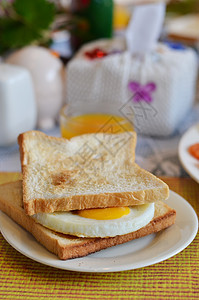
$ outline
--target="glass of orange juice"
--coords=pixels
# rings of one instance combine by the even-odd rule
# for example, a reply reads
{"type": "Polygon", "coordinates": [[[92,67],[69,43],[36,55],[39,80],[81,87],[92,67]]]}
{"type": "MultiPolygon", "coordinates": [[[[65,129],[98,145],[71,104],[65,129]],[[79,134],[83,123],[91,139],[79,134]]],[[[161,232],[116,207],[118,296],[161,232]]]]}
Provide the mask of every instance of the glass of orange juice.
{"type": "Polygon", "coordinates": [[[88,133],[96,133],[100,132],[107,133],[111,133],[115,134],[120,133],[127,131],[134,131],[133,124],[132,124],[122,116],[109,114],[99,113],[94,113],[82,114],[77,112],[72,114],[68,112],[67,106],[64,106],[61,111],[60,116],[60,128],[62,137],[69,139],[75,136],[88,133]]]}

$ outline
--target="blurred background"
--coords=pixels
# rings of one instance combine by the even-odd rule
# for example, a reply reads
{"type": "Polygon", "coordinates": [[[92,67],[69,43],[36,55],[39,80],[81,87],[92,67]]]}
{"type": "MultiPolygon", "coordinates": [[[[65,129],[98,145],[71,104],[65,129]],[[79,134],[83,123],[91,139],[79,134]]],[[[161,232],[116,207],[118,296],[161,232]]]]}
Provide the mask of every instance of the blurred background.
{"type": "MultiPolygon", "coordinates": [[[[1,0],[0,3],[0,54],[4,55],[11,51],[31,44],[44,46],[57,51],[60,56],[64,61],[68,59],[72,56],[79,46],[86,42],[100,38],[110,37],[114,35],[123,34],[130,20],[135,5],[143,0],[117,0],[113,1],[109,0],[99,1],[81,0],[31,0],[27,1],[23,0],[1,0]]],[[[194,40],[197,44],[199,21],[198,22],[199,6],[198,0],[175,0],[167,4],[165,24],[162,34],[170,38],[188,42],[194,46],[194,40]]]]}

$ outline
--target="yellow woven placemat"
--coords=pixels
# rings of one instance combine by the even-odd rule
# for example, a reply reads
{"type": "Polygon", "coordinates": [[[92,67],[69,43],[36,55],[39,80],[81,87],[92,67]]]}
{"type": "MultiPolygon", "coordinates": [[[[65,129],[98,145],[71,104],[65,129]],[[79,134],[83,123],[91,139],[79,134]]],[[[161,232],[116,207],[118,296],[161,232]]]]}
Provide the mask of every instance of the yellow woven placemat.
{"type": "MultiPolygon", "coordinates": [[[[11,247],[0,234],[0,299],[101,299],[195,299],[199,299],[199,234],[195,239],[185,250],[171,258],[155,265],[140,269],[114,273],[83,273],[66,271],[46,266],[38,263],[24,256],[11,247]]],[[[171,189],[183,196],[194,208],[199,215],[199,185],[191,179],[163,178],[167,182],[171,189]]],[[[17,179],[19,175],[15,173],[0,173],[0,183],[17,179]]]]}

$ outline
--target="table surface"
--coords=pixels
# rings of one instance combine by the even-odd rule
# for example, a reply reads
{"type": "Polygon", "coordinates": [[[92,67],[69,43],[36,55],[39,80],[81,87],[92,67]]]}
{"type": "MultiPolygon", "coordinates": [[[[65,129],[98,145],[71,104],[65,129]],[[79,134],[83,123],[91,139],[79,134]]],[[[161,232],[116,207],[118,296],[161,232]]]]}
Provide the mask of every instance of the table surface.
{"type": "MultiPolygon", "coordinates": [[[[113,299],[195,299],[199,299],[199,233],[187,248],[173,257],[167,260],[154,265],[139,269],[113,273],[84,273],[67,271],[54,268],[38,263],[24,256],[9,245],[0,234],[0,299],[113,299]]],[[[170,189],[176,192],[185,198],[192,206],[199,216],[199,185],[190,178],[172,178],[164,177],[163,180],[169,185],[170,189]]],[[[0,172],[0,183],[17,180],[21,174],[17,173],[4,173],[0,172]]]]}

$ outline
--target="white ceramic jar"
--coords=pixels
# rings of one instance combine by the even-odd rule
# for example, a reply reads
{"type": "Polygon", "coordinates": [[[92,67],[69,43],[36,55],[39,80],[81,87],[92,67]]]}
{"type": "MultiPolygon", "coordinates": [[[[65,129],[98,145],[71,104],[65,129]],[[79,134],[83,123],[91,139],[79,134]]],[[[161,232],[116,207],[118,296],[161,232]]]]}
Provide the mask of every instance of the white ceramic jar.
{"type": "Polygon", "coordinates": [[[35,99],[32,81],[31,77],[28,71],[24,68],[1,63],[0,66],[0,146],[7,146],[17,142],[17,138],[20,133],[26,131],[34,129],[36,125],[37,119],[37,112],[35,99]]]}
{"type": "Polygon", "coordinates": [[[60,59],[52,54],[49,49],[43,47],[35,46],[27,46],[13,53],[7,58],[6,62],[11,64],[20,66],[27,69],[30,73],[32,78],[37,106],[37,111],[38,115],[37,126],[39,129],[46,130],[52,129],[55,125],[57,117],[58,119],[59,112],[63,104],[63,94],[64,84],[63,86],[64,70],[63,65],[60,59]]]}

